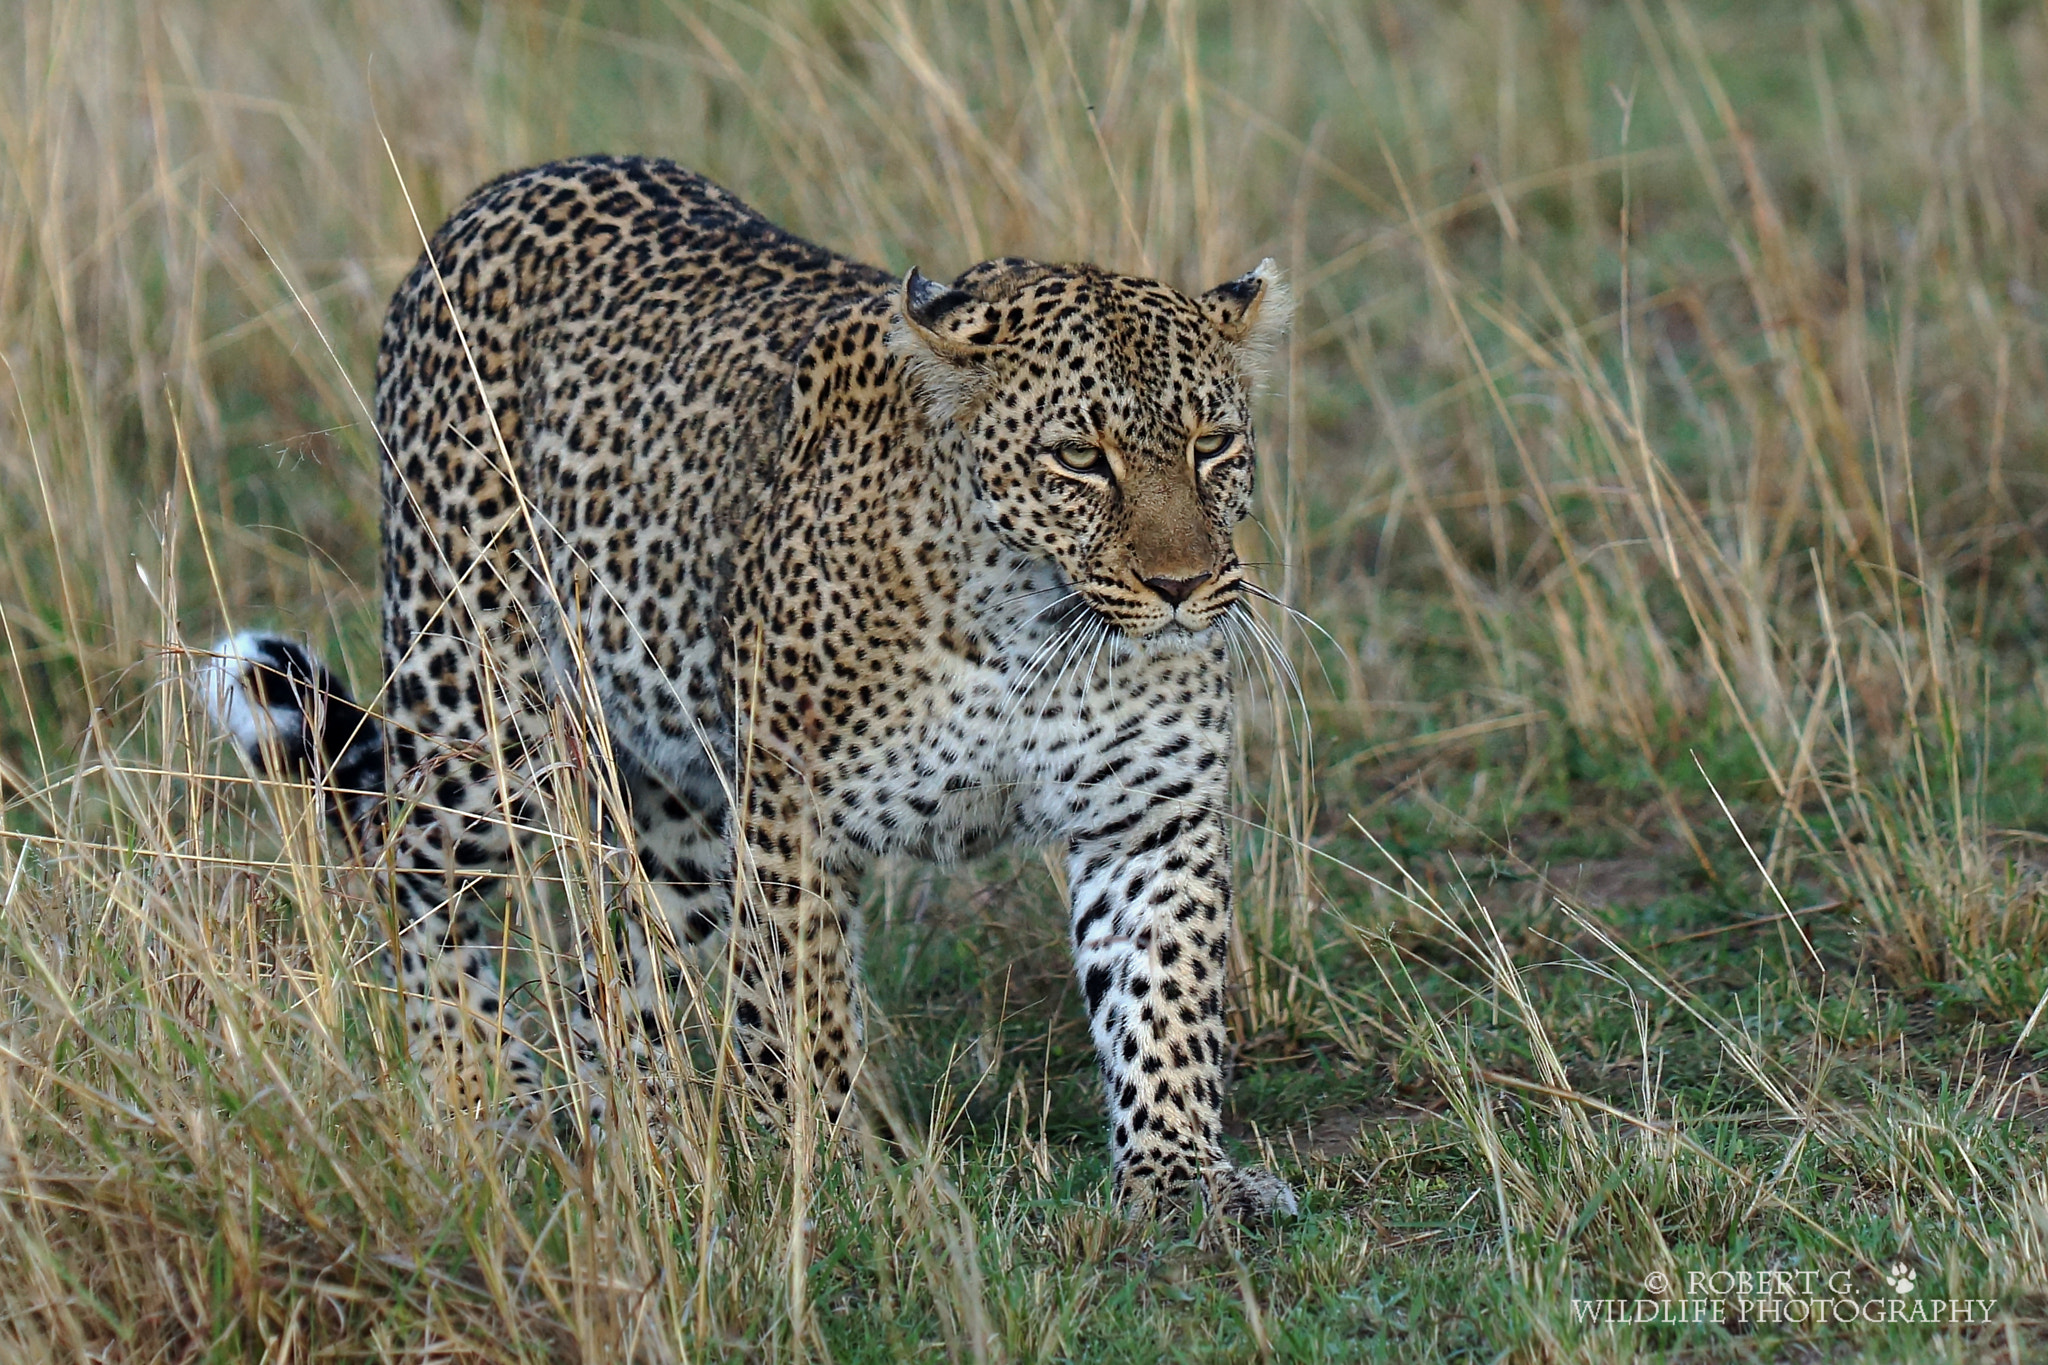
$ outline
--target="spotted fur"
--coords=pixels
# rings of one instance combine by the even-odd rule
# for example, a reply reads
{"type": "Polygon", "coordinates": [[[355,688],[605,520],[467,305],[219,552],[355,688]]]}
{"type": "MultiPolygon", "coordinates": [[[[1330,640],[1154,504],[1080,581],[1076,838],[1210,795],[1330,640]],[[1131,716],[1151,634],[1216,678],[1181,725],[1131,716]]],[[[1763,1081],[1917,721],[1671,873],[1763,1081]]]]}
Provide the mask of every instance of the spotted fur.
{"type": "MultiPolygon", "coordinates": [[[[665,924],[629,925],[624,993],[586,983],[574,1014],[579,1046],[596,1056],[609,1027],[657,1047],[665,945],[731,927],[737,1047],[761,1103],[849,1118],[860,1046],[854,892],[863,869],[884,854],[958,860],[1013,838],[1065,846],[1076,970],[1101,1063],[1119,1198],[1139,1211],[1194,1190],[1237,1215],[1295,1205],[1283,1182],[1227,1159],[1218,1125],[1226,1069],[1223,1000],[1233,901],[1227,811],[1233,704],[1227,629],[1249,590],[1229,536],[1252,494],[1250,383],[1287,310],[1271,263],[1198,297],[1088,266],[991,260],[944,287],[914,271],[903,282],[785,234],[715,184],[660,160],[588,158],[523,171],[485,186],[443,227],[392,303],[379,352],[377,423],[384,446],[385,726],[370,758],[353,727],[343,814],[365,856],[388,871],[415,1051],[471,1101],[478,1058],[495,1059],[523,1092],[539,1085],[538,1062],[511,1031],[478,915],[476,879],[504,867],[558,707],[598,706],[665,924]]],[[[340,693],[315,663],[247,637],[227,646],[212,691],[240,696],[252,746],[331,753],[289,727],[291,700],[340,693]]]]}

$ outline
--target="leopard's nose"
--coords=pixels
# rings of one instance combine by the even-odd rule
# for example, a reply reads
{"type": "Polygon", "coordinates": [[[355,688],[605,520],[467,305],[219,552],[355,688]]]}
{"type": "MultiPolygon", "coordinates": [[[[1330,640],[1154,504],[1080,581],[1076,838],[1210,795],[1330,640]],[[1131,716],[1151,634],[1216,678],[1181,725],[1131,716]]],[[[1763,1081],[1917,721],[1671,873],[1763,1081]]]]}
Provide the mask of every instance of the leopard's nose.
{"type": "Polygon", "coordinates": [[[1183,603],[1202,585],[1214,577],[1213,572],[1205,571],[1191,576],[1181,577],[1153,576],[1142,580],[1169,603],[1177,606],[1183,603]]]}

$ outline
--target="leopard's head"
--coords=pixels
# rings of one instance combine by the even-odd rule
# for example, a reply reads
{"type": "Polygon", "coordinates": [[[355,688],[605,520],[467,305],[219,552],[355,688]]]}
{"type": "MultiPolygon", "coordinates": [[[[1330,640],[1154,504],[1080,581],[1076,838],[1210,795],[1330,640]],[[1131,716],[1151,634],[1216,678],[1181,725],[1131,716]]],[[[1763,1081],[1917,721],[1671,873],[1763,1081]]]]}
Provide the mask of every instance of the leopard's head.
{"type": "Polygon", "coordinates": [[[1255,465],[1250,396],[1263,361],[1286,326],[1289,301],[1272,261],[1194,298],[1157,282],[1081,267],[999,259],[972,268],[945,287],[912,270],[902,286],[892,348],[906,358],[934,426],[962,435],[982,513],[1006,544],[1056,564],[1081,601],[1106,623],[1133,638],[1203,632],[1215,625],[1247,590],[1230,531],[1249,511],[1255,465]]]}

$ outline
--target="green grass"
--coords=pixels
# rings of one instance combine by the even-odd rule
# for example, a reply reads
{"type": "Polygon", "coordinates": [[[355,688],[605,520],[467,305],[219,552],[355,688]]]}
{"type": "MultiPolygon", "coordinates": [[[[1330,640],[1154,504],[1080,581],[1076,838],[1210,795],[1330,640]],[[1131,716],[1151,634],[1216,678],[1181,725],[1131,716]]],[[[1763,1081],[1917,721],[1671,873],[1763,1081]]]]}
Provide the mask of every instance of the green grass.
{"type": "MultiPolygon", "coordinates": [[[[2029,4],[1174,0],[1123,8],[1048,0],[478,4],[32,0],[1,23],[0,253],[0,1356],[28,1359],[1618,1360],[2034,1359],[2048,1352],[2048,813],[2043,499],[2048,484],[2048,12],[2029,4]],[[797,231],[886,266],[945,276],[996,253],[1090,260],[1200,288],[1275,255],[1302,307],[1262,416],[1261,504],[1240,549],[1326,636],[1276,616],[1302,695],[1246,679],[1231,1139],[1304,1190],[1303,1216],[1271,1227],[1124,1223],[1111,1208],[1093,1071],[1051,872],[1028,850],[952,873],[889,865],[864,890],[874,1055],[867,1097],[894,1131],[836,1154],[762,1133],[732,1100],[708,1009],[677,1090],[578,1149],[442,1113],[394,1045],[366,888],[323,848],[304,791],[249,781],[193,714],[188,651],[230,625],[278,624],[375,678],[377,465],[364,411],[384,299],[437,219],[497,171],[587,150],[659,152],[703,169],[797,231]],[[1595,1322],[1574,1301],[1679,1299],[1694,1275],[1808,1271],[1861,1305],[1898,1265],[1915,1277],[1902,1302],[1988,1301],[1971,1322],[1595,1322]]],[[[549,858],[505,891],[521,926],[608,913],[585,790],[568,784],[549,858]]],[[[553,948],[518,931],[515,971],[545,1032],[553,948]]]]}

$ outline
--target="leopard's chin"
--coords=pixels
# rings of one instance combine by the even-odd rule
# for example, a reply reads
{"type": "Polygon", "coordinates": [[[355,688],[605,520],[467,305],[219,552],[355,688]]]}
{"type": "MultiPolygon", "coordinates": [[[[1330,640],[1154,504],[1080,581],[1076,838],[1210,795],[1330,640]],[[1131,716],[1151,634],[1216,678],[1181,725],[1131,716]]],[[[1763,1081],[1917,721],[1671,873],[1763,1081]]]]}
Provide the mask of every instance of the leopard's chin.
{"type": "Polygon", "coordinates": [[[1226,607],[1209,613],[1192,622],[1186,620],[1178,613],[1163,619],[1154,619],[1137,626],[1115,626],[1123,635],[1152,652],[1173,654],[1207,652],[1219,638],[1222,627],[1232,608],[1226,607]]]}

